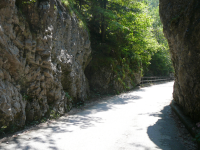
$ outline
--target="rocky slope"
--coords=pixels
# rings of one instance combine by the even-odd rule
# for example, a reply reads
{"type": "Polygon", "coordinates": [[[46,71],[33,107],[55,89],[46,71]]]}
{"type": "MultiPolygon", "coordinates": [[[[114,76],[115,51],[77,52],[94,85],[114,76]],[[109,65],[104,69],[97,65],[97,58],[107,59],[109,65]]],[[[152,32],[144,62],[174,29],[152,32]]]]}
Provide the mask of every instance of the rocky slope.
{"type": "Polygon", "coordinates": [[[194,0],[160,0],[160,15],[162,22],[164,26],[164,34],[168,41],[172,58],[173,63],[175,70],[175,78],[174,91],[173,96],[175,100],[183,109],[189,116],[197,121],[200,121],[200,64],[200,30],[200,1],[194,0]]]}
{"type": "Polygon", "coordinates": [[[74,14],[69,12],[67,8],[62,5],[59,0],[25,1],[27,0],[1,0],[0,3],[0,126],[8,126],[13,123],[17,126],[23,126],[25,122],[39,119],[43,116],[48,115],[52,109],[53,111],[62,114],[70,109],[73,101],[84,101],[88,96],[89,89],[87,80],[84,74],[85,69],[90,60],[90,55],[91,51],[89,37],[87,31],[82,27],[80,22],[74,14]]]}

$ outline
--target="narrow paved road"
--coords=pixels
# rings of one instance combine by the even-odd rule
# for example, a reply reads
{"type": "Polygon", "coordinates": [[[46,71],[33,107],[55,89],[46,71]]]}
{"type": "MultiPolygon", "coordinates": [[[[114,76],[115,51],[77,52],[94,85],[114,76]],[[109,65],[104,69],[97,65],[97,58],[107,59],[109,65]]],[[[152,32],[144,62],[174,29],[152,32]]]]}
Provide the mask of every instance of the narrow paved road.
{"type": "Polygon", "coordinates": [[[170,113],[171,109],[169,105],[172,98],[173,82],[170,82],[143,88],[127,93],[116,96],[114,96],[102,101],[95,105],[74,115],[70,115],[66,117],[61,117],[59,120],[41,128],[21,135],[7,142],[9,144],[3,143],[0,144],[0,149],[17,150],[29,150],[27,149],[36,150],[155,150],[159,149],[168,150],[184,150],[185,148],[180,141],[177,135],[177,130],[173,118],[170,117],[170,113]]]}

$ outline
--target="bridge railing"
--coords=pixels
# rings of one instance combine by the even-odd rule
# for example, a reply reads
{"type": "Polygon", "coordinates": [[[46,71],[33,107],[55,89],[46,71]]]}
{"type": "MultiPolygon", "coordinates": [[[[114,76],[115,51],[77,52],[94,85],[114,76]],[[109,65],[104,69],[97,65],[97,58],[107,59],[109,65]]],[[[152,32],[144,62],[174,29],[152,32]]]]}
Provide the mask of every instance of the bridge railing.
{"type": "Polygon", "coordinates": [[[149,83],[156,82],[165,81],[169,81],[174,80],[174,77],[171,77],[167,76],[169,77],[161,76],[154,76],[152,77],[142,77],[141,79],[141,83],[139,84],[149,83]]]}

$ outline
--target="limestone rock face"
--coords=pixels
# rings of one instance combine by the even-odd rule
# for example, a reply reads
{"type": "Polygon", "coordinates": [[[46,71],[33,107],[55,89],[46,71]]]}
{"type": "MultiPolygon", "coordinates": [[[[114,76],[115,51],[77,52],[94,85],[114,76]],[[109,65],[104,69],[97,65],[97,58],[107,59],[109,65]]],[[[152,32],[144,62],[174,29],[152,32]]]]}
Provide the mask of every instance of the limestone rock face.
{"type": "Polygon", "coordinates": [[[160,0],[160,14],[161,20],[164,26],[163,26],[165,37],[167,38],[169,45],[173,63],[175,70],[175,80],[173,96],[175,101],[178,103],[189,116],[197,121],[200,121],[200,41],[200,1],[194,0],[160,0]]]}
{"type": "Polygon", "coordinates": [[[63,7],[59,0],[45,0],[34,3],[26,4],[22,5],[20,0],[1,0],[0,5],[0,127],[12,124],[19,126],[23,126],[26,120],[29,121],[36,120],[48,114],[50,109],[51,109],[62,114],[71,108],[71,99],[65,97],[66,93],[71,96],[74,101],[84,101],[88,96],[89,89],[87,80],[85,76],[84,71],[88,63],[91,51],[89,37],[87,31],[79,25],[80,23],[74,14],[70,14],[65,7],[63,7]]]}

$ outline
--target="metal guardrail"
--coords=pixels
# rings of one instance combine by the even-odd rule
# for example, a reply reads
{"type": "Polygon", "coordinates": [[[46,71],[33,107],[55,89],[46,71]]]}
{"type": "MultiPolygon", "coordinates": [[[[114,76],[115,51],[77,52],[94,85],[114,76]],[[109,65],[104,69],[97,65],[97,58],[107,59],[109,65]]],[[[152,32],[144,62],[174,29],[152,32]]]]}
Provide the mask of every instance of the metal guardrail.
{"type": "Polygon", "coordinates": [[[154,82],[167,81],[174,80],[174,77],[159,77],[153,76],[155,77],[142,77],[141,79],[141,83],[139,84],[150,83],[154,82]]]}

